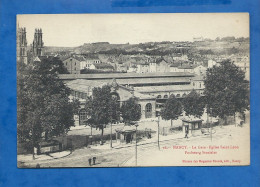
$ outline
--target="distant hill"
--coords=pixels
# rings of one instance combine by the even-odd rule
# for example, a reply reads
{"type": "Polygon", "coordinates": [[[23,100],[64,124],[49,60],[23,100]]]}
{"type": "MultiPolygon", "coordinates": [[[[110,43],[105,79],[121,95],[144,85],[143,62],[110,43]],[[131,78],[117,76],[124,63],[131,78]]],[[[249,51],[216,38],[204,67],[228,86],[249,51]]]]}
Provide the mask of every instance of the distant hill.
{"type": "Polygon", "coordinates": [[[84,43],[83,45],[76,47],[57,47],[45,46],[45,53],[57,53],[62,54],[62,53],[66,54],[70,53],[81,54],[95,54],[118,55],[122,54],[125,55],[134,55],[138,54],[151,55],[166,55],[174,53],[183,53],[194,52],[204,50],[210,50],[214,53],[218,53],[224,50],[234,48],[239,52],[246,52],[249,48],[249,39],[247,38],[241,40],[241,38],[236,39],[232,38],[232,40],[228,40],[226,39],[221,39],[217,41],[215,40],[208,41],[208,40],[200,42],[172,42],[168,41],[160,42],[151,42],[135,44],[128,44],[130,43],[122,44],[111,44],[108,42],[84,43]]]}

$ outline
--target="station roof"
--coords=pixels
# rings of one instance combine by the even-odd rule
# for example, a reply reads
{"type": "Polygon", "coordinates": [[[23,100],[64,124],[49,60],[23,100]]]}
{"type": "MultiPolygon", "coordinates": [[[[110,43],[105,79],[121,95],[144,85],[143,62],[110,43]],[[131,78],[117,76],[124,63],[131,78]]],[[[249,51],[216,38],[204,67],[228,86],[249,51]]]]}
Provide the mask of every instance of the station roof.
{"type": "Polygon", "coordinates": [[[193,86],[189,84],[190,85],[176,85],[164,86],[148,87],[135,87],[135,90],[142,93],[150,93],[161,92],[165,92],[182,91],[187,91],[185,90],[189,91],[195,88],[193,86]]]}
{"type": "Polygon", "coordinates": [[[121,79],[136,78],[150,78],[169,77],[193,77],[194,75],[194,74],[186,72],[168,72],[164,73],[123,73],[111,73],[93,74],[60,74],[59,77],[62,80],[84,79],[91,79],[89,80],[98,79],[111,79],[116,78],[117,80],[121,79]]]}
{"type": "Polygon", "coordinates": [[[72,90],[81,92],[86,93],[87,93],[93,89],[95,87],[102,87],[102,86],[107,84],[109,82],[101,81],[86,80],[80,79],[75,79],[77,80],[73,80],[66,83],[66,86],[72,90]]]}
{"type": "MultiPolygon", "coordinates": [[[[98,81],[88,80],[76,79],[78,80],[73,80],[66,83],[66,86],[72,90],[80,92],[85,93],[91,92],[94,87],[101,87],[105,85],[112,85],[113,81],[114,80],[104,81],[98,81]]],[[[153,99],[155,99],[155,96],[146,94],[139,93],[138,91],[134,90],[134,96],[142,100],[153,99]]],[[[131,91],[132,91],[132,88],[125,87],[119,84],[118,86],[126,90],[131,91]]],[[[123,99],[122,101],[124,101],[123,99]]]]}

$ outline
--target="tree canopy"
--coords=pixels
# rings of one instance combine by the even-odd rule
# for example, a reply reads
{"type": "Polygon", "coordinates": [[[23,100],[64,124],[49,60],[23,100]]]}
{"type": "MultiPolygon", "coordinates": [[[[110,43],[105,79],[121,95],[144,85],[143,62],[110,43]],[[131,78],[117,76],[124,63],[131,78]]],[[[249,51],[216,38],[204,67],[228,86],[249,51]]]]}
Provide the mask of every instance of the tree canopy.
{"type": "Polygon", "coordinates": [[[183,108],[184,110],[186,115],[192,115],[197,117],[201,117],[203,113],[205,105],[202,97],[194,90],[193,90],[184,98],[183,103],[183,108]]]}
{"type": "Polygon", "coordinates": [[[86,103],[85,108],[87,112],[88,118],[86,122],[87,125],[97,128],[101,130],[101,135],[103,135],[103,131],[105,126],[108,124],[116,121],[119,120],[119,115],[120,107],[118,101],[114,98],[112,97],[111,93],[111,89],[109,85],[106,85],[102,87],[97,87],[93,89],[92,96],[87,99],[86,103]]]}
{"type": "Polygon", "coordinates": [[[141,116],[141,109],[139,105],[137,103],[137,99],[136,97],[132,97],[127,100],[127,101],[122,104],[121,109],[122,119],[123,117],[124,122],[130,124],[131,122],[140,120],[141,116]]]}
{"type": "Polygon", "coordinates": [[[164,106],[161,111],[161,115],[162,119],[169,120],[171,120],[171,126],[172,124],[172,120],[174,120],[178,119],[178,118],[182,113],[182,105],[180,101],[175,98],[176,97],[172,95],[166,102],[164,106]]]}
{"type": "Polygon", "coordinates": [[[237,112],[245,113],[243,112],[249,108],[249,82],[245,80],[245,73],[241,70],[229,60],[227,60],[222,62],[220,66],[215,66],[207,71],[205,82],[205,89],[206,103],[211,110],[213,116],[218,116],[222,118],[229,115],[233,115],[237,112]]]}
{"type": "Polygon", "coordinates": [[[73,115],[77,109],[78,105],[69,100],[70,90],[65,86],[63,82],[58,79],[58,75],[63,68],[63,64],[58,63],[56,58],[42,58],[40,62],[31,62],[28,66],[18,62],[17,67],[17,126],[18,138],[20,141],[33,142],[35,147],[40,140],[44,131],[46,138],[60,135],[67,132],[74,123],[73,115]]]}

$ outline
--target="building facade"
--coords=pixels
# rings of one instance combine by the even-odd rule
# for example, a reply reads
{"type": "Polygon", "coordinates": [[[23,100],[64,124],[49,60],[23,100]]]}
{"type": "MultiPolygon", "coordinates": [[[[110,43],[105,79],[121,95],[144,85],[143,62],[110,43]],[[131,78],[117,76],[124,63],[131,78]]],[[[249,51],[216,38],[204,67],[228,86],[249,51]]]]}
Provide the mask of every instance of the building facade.
{"type": "Polygon", "coordinates": [[[73,57],[70,57],[68,58],[64,60],[63,59],[63,63],[65,67],[71,75],[72,74],[80,74],[81,66],[81,64],[79,60],[73,57]]]}
{"type": "Polygon", "coordinates": [[[138,100],[138,105],[140,106],[141,110],[141,119],[152,118],[154,118],[156,115],[155,111],[156,103],[155,97],[153,96],[142,94],[136,91],[131,87],[129,87],[123,86],[117,83],[116,79],[115,79],[108,81],[102,82],[104,81],[98,81],[77,79],[66,83],[67,87],[68,87],[72,90],[71,94],[70,99],[79,99],[79,100],[81,104],[81,108],[79,111],[78,115],[75,116],[75,126],[85,125],[84,122],[87,118],[86,111],[84,108],[87,97],[92,96],[92,90],[96,87],[101,87],[105,85],[110,85],[111,87],[111,94],[116,96],[121,105],[125,102],[132,97],[136,97],[138,100]]]}
{"type": "MultiPolygon", "coordinates": [[[[142,120],[156,117],[160,113],[161,108],[168,98],[172,95],[179,99],[183,98],[187,95],[193,90],[197,92],[203,97],[204,86],[204,82],[203,77],[188,73],[178,73],[148,73],[144,74],[128,73],[120,73],[98,74],[81,74],[76,76],[67,74],[59,75],[60,79],[64,81],[68,87],[72,90],[71,98],[76,98],[80,100],[80,102],[84,103],[87,97],[92,95],[92,89],[95,87],[100,87],[108,84],[113,86],[114,93],[118,96],[121,104],[131,97],[137,97],[142,113],[141,121],[142,120]]],[[[77,124],[79,125],[83,124],[81,122],[84,118],[84,108],[79,112],[78,120],[77,124]]]]}

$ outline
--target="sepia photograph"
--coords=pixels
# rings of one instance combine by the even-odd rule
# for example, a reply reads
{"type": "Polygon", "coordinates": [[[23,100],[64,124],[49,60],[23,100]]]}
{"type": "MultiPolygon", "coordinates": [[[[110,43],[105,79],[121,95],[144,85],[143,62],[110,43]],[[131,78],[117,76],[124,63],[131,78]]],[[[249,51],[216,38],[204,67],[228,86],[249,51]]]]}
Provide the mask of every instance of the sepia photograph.
{"type": "Polygon", "coordinates": [[[142,14],[18,14],[16,18],[17,99],[17,168],[104,167],[201,166],[241,166],[250,165],[250,50],[249,13],[144,13],[142,14]]]}

